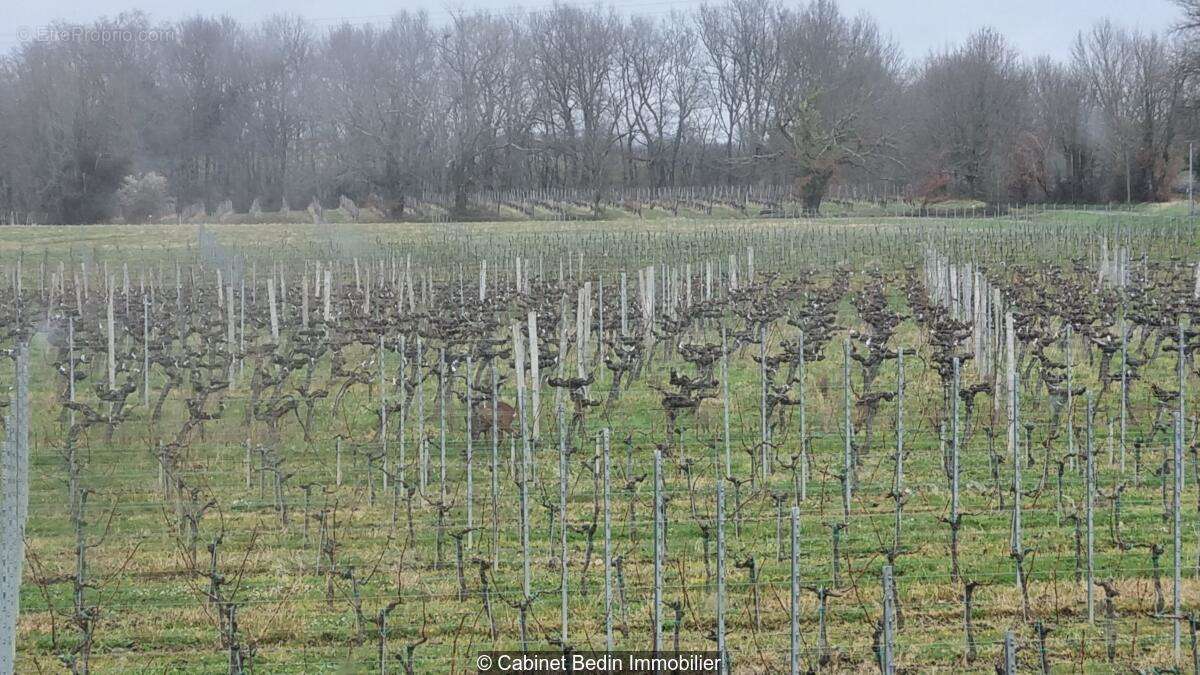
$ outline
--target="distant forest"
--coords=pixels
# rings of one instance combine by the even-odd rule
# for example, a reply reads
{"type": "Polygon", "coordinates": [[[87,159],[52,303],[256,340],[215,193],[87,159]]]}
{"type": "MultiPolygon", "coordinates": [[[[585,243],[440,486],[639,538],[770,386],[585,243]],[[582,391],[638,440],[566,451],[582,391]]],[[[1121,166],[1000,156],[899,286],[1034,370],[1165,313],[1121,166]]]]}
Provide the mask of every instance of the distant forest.
{"type": "Polygon", "coordinates": [[[165,25],[137,12],[99,21],[81,33],[66,23],[32,37],[0,59],[0,213],[34,213],[40,222],[99,222],[123,217],[120,188],[151,175],[173,210],[230,203],[239,211],[354,200],[397,204],[424,190],[450,195],[455,209],[467,211],[472,193],[566,188],[599,200],[632,188],[786,185],[807,209],[816,210],[833,189],[850,186],[911,198],[964,198],[989,202],[1111,202],[1163,200],[1182,189],[1200,98],[1200,0],[1181,2],[1179,27],[1165,34],[1141,33],[1109,22],[1080,27],[1067,62],[1020,55],[1001,34],[984,27],[953,46],[920,58],[903,54],[869,15],[848,16],[831,0],[784,4],[773,0],[732,0],[662,18],[565,5],[521,13],[462,12],[438,22],[421,13],[399,13],[387,23],[319,28],[297,16],[276,16],[254,25],[204,15],[165,25]]]}

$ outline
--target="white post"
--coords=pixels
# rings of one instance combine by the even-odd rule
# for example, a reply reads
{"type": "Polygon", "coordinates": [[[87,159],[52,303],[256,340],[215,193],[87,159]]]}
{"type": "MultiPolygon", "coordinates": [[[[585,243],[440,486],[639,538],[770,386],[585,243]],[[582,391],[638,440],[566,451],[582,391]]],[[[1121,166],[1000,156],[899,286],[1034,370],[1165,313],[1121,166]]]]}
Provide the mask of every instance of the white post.
{"type": "Polygon", "coordinates": [[[1174,483],[1172,508],[1173,526],[1173,655],[1175,664],[1179,666],[1181,654],[1181,630],[1183,621],[1181,597],[1182,539],[1182,494],[1184,486],[1183,435],[1183,418],[1178,411],[1173,413],[1174,420],[1174,483]]]}
{"type": "Polygon", "coordinates": [[[540,415],[541,387],[539,367],[539,348],[537,336],[537,316],[536,311],[530,311],[528,315],[529,345],[531,405],[529,414],[531,418],[532,438],[536,443],[540,438],[540,415]]]}
{"type": "Polygon", "coordinates": [[[143,344],[142,348],[143,354],[143,406],[149,407],[150,371],[150,365],[149,352],[150,348],[149,339],[149,318],[150,308],[149,297],[143,293],[143,344]]]}
{"type": "Polygon", "coordinates": [[[20,345],[17,349],[16,374],[16,387],[5,426],[5,438],[0,449],[0,526],[0,673],[15,673],[17,625],[24,554],[24,538],[28,511],[29,443],[28,345],[20,345]]]}
{"type": "Polygon", "coordinates": [[[278,343],[279,339],[279,333],[278,316],[276,304],[276,290],[274,277],[273,276],[268,279],[268,297],[270,313],[270,325],[272,338],[273,342],[278,343]]]}
{"type": "Polygon", "coordinates": [[[1188,145],[1189,153],[1189,169],[1188,173],[1189,179],[1188,189],[1189,207],[1189,216],[1195,216],[1194,187],[1194,145],[1193,141],[1189,141],[1188,145]]]}
{"type": "Polygon", "coordinates": [[[116,389],[115,382],[115,374],[116,370],[115,359],[115,337],[113,284],[109,283],[107,295],[106,318],[107,346],[107,367],[108,387],[110,391],[116,389]]]}
{"type": "Polygon", "coordinates": [[[790,572],[791,580],[791,615],[790,619],[791,637],[791,675],[800,675],[800,631],[799,624],[800,602],[799,557],[799,528],[800,512],[798,506],[791,506],[791,568],[790,572]]]}

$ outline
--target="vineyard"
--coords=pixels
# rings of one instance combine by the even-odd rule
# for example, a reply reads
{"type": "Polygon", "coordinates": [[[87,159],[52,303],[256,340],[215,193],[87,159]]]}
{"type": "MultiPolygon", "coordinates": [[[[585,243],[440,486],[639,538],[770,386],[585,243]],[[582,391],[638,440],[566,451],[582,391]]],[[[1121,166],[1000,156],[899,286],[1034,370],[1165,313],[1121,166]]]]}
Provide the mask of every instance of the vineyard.
{"type": "MultiPolygon", "coordinates": [[[[0,638],[15,635],[16,672],[475,672],[477,653],[494,649],[707,651],[725,654],[733,672],[1200,671],[1200,420],[1192,400],[1200,401],[1200,257],[1195,221],[1152,214],[1059,211],[984,218],[882,218],[861,222],[774,219],[380,225],[230,225],[6,229],[0,236],[0,390],[5,436],[0,474],[0,638]]],[[[0,643],[0,673],[13,654],[0,643]]]]}

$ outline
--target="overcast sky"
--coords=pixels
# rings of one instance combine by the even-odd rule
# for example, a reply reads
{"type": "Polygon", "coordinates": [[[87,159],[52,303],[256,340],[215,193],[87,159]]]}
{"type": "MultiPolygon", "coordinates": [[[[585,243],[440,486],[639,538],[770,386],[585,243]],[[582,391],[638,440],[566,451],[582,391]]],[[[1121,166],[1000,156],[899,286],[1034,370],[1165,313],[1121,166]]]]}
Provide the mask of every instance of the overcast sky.
{"type": "MultiPolygon", "coordinates": [[[[1171,0],[839,0],[844,11],[853,14],[863,10],[873,15],[886,33],[891,34],[911,60],[956,42],[983,25],[1000,30],[1023,54],[1068,58],[1074,33],[1105,17],[1128,27],[1159,31],[1168,30],[1180,14],[1171,0]]],[[[517,3],[513,0],[487,0],[427,2],[423,0],[251,0],[0,0],[0,51],[6,52],[18,42],[18,35],[35,34],[37,28],[58,19],[74,22],[85,22],[133,8],[142,9],[155,20],[172,20],[198,13],[209,15],[226,14],[249,23],[275,12],[299,13],[321,28],[346,20],[354,23],[381,22],[400,9],[426,9],[435,21],[444,19],[451,10],[481,8],[511,12],[514,6],[535,10],[553,4],[548,0],[517,3]]],[[[704,0],[613,0],[599,4],[627,12],[659,15],[696,8],[704,0]]],[[[594,2],[568,1],[589,5],[594,2]]]]}

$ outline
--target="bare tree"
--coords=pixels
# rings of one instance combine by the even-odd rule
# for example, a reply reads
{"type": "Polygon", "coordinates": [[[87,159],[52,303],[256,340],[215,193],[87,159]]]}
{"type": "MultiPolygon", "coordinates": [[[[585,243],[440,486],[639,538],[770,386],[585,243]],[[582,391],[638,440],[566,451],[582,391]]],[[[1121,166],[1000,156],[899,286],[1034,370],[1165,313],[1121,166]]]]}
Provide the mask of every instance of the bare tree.
{"type": "Polygon", "coordinates": [[[1073,49],[1074,65],[1089,83],[1089,94],[1101,114],[1113,181],[1109,194],[1129,201],[1162,198],[1167,181],[1171,145],[1174,139],[1174,121],[1178,111],[1184,79],[1174,49],[1160,36],[1124,30],[1104,20],[1087,32],[1078,34],[1073,49]]]}
{"type": "Polygon", "coordinates": [[[541,143],[550,161],[560,164],[570,182],[589,189],[596,209],[610,182],[606,169],[609,157],[620,141],[619,121],[624,95],[617,70],[620,21],[616,14],[557,5],[552,11],[531,16],[529,29],[538,36],[534,43],[532,65],[534,85],[540,100],[534,111],[536,126],[542,135],[541,143]]]}
{"type": "Polygon", "coordinates": [[[1034,120],[1034,130],[1032,135],[1035,139],[1041,163],[1037,179],[1044,194],[1056,201],[1076,203],[1089,200],[1095,195],[1094,174],[1096,170],[1095,139],[1087,126],[1093,110],[1086,80],[1078,70],[1043,57],[1035,61],[1032,68],[1032,109],[1034,120]]]}
{"type": "Polygon", "coordinates": [[[780,61],[779,81],[775,86],[773,142],[784,175],[793,182],[806,211],[816,212],[830,185],[840,170],[849,167],[868,169],[869,165],[895,158],[895,144],[887,126],[887,102],[898,94],[899,53],[895,46],[881,36],[874,22],[867,18],[846,19],[831,0],[815,0],[802,10],[781,12],[780,61]]]}
{"type": "Polygon", "coordinates": [[[832,189],[884,185],[998,201],[1158,200],[1167,197],[1182,158],[1178,140],[1196,129],[1197,0],[1180,0],[1185,16],[1172,34],[1138,33],[1103,22],[1077,36],[1069,62],[1025,61],[997,31],[982,30],[910,67],[869,15],[845,16],[833,0],[719,0],[690,12],[654,18],[570,5],[523,15],[460,12],[435,21],[424,13],[400,12],[384,24],[340,24],[326,29],[289,14],[250,24],[202,15],[159,26],[135,11],[87,26],[134,33],[165,28],[162,40],[36,40],[18,45],[0,65],[0,213],[7,219],[92,223],[119,217],[117,193],[128,176],[162,174],[179,216],[193,220],[278,209],[299,218],[287,204],[351,204],[346,210],[365,217],[496,217],[505,203],[532,214],[537,191],[559,188],[600,215],[618,185],[626,189],[707,186],[744,208],[737,193],[752,186],[789,184],[803,208],[815,212],[832,189]]]}
{"type": "MultiPolygon", "coordinates": [[[[780,65],[778,39],[779,8],[770,0],[734,0],[722,5],[703,5],[698,16],[700,36],[705,48],[716,98],[717,118],[725,139],[725,156],[731,167],[736,156],[756,156],[765,153],[766,138],[772,121],[771,107],[772,87],[777,78],[780,65]]],[[[754,179],[757,163],[750,162],[749,178],[754,179]]],[[[734,174],[730,169],[727,174],[731,180],[734,174]]]]}
{"type": "Polygon", "coordinates": [[[1011,142],[1025,126],[1026,97],[1028,79],[1017,54],[1000,34],[989,28],[973,34],[958,48],[931,55],[920,69],[914,92],[918,99],[913,154],[919,158],[920,172],[926,175],[946,174],[957,189],[967,196],[995,200],[1005,194],[1012,147],[1011,142]]]}
{"type": "Polygon", "coordinates": [[[522,120],[508,117],[524,113],[520,107],[512,104],[513,99],[524,96],[525,70],[522,61],[522,27],[512,19],[479,13],[470,15],[456,14],[439,42],[440,53],[448,76],[446,84],[449,92],[447,124],[452,146],[448,172],[448,181],[454,196],[454,209],[461,214],[466,213],[469,190],[495,186],[494,174],[498,161],[496,155],[512,142],[503,135],[507,129],[522,126],[522,120]]]}

